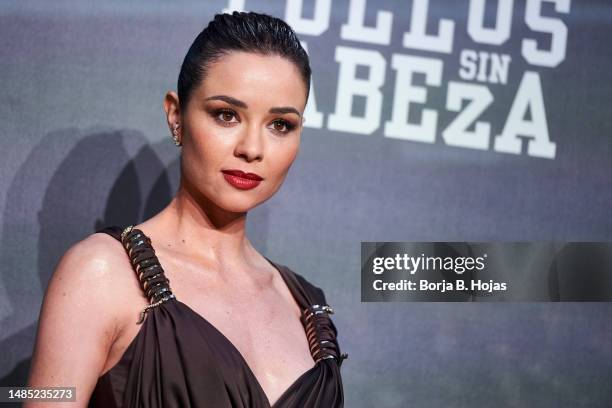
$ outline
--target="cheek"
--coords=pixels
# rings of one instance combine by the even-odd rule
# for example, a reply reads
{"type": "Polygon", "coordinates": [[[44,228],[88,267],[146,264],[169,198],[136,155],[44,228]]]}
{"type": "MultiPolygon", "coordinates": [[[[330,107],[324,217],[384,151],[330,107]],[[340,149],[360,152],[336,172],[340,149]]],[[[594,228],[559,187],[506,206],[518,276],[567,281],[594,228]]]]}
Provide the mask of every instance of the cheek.
{"type": "Polygon", "coordinates": [[[224,141],[226,139],[209,131],[207,132],[200,132],[192,135],[192,139],[188,145],[184,147],[183,155],[189,158],[190,162],[203,168],[216,168],[222,165],[223,159],[232,154],[232,145],[224,141]]]}
{"type": "Polygon", "coordinates": [[[211,177],[214,170],[217,165],[215,162],[215,155],[208,150],[205,145],[198,143],[191,143],[187,145],[184,144],[182,153],[181,162],[182,176],[192,184],[196,186],[200,189],[210,184],[211,177]]]}

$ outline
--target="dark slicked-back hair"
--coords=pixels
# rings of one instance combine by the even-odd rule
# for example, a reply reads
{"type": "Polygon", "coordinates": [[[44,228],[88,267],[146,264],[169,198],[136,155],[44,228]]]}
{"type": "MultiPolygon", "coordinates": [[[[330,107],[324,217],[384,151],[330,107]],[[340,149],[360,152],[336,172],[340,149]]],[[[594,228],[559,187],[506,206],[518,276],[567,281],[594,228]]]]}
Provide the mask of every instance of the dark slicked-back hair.
{"type": "Polygon", "coordinates": [[[181,106],[186,107],[193,91],[205,78],[210,65],[224,55],[232,51],[240,51],[256,53],[264,55],[277,55],[285,58],[294,63],[300,72],[306,88],[306,100],[308,100],[311,76],[311,70],[308,56],[301,45],[297,36],[290,26],[281,19],[265,14],[253,12],[241,12],[235,11],[231,14],[216,14],[213,19],[208,25],[195,39],[185,57],[179,74],[177,90],[181,106]]]}

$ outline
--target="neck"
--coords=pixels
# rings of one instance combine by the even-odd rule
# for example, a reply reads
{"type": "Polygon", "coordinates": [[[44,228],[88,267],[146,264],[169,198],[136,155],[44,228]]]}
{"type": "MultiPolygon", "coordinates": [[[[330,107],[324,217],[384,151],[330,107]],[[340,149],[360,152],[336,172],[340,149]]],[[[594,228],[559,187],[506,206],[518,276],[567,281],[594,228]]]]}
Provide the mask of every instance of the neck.
{"type": "Polygon", "coordinates": [[[230,266],[246,265],[249,255],[254,251],[245,233],[247,212],[236,213],[224,210],[197,193],[182,181],[178,191],[171,202],[159,215],[159,231],[164,231],[164,240],[169,243],[172,247],[185,253],[191,253],[198,257],[202,257],[217,265],[230,266]]]}

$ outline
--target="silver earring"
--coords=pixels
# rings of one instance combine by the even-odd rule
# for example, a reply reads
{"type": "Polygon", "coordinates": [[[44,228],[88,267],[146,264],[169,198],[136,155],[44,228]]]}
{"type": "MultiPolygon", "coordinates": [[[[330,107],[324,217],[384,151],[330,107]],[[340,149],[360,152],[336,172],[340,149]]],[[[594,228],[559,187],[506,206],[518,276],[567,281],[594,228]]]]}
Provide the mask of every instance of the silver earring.
{"type": "Polygon", "coordinates": [[[173,139],[176,146],[181,146],[182,144],[180,140],[178,129],[180,125],[178,123],[174,123],[173,125],[172,138],[173,139]]]}

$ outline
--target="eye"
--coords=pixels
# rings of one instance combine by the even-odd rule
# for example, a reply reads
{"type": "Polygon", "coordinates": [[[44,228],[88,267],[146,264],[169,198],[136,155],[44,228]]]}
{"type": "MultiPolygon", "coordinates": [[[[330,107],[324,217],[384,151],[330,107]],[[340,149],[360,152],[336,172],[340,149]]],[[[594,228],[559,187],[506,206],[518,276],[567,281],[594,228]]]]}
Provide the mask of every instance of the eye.
{"type": "Polygon", "coordinates": [[[295,126],[291,123],[285,120],[281,119],[278,119],[272,122],[273,128],[274,131],[278,133],[288,133],[292,130],[293,130],[295,126]]]}
{"type": "Polygon", "coordinates": [[[220,109],[215,111],[214,111],[213,115],[217,121],[221,123],[222,125],[227,126],[231,124],[232,123],[236,123],[239,121],[232,121],[231,119],[236,117],[236,113],[233,111],[229,109],[220,109]]]}

